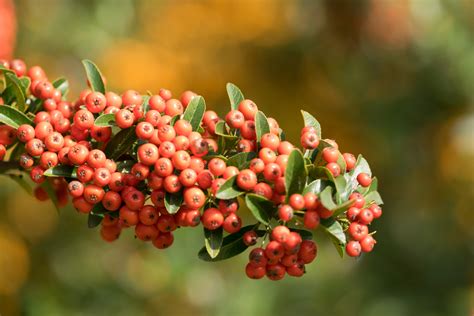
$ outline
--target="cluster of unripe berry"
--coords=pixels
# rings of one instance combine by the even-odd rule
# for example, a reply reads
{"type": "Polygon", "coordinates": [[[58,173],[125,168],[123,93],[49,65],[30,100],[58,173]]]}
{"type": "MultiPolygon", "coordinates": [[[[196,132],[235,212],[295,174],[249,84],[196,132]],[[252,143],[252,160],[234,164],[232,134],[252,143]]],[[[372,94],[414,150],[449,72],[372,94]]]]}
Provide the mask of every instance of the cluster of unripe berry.
{"type": "MultiPolygon", "coordinates": [[[[67,202],[66,190],[71,197],[74,206],[79,212],[99,217],[102,238],[107,241],[117,240],[123,228],[133,228],[138,239],[151,242],[160,250],[173,244],[173,232],[180,227],[194,227],[200,224],[209,232],[224,231],[231,235],[238,234],[242,227],[242,220],[239,215],[239,198],[257,194],[276,211],[265,221],[258,219],[266,230],[261,247],[254,248],[250,253],[246,273],[251,278],[259,279],[266,275],[273,280],[279,280],[286,274],[299,277],[305,272],[305,265],[313,261],[318,253],[316,244],[302,235],[298,227],[313,230],[319,227],[321,220],[333,218],[334,212],[323,205],[317,192],[287,194],[289,156],[298,149],[291,143],[282,139],[281,129],[275,119],[264,117],[265,129],[257,119],[260,112],[253,101],[242,98],[222,120],[216,113],[193,104],[201,97],[191,91],[185,91],[177,100],[168,89],[161,89],[158,94],[144,96],[133,90],[127,90],[121,95],[94,89],[94,83],[90,81],[91,89],[84,90],[74,102],[65,101],[61,93],[48,79],[43,69],[37,66],[29,68],[20,60],[0,62],[7,69],[13,70],[18,77],[27,76],[31,81],[28,94],[41,106],[30,113],[32,124],[20,124],[17,129],[7,125],[0,125],[0,158],[4,158],[8,146],[14,144],[16,138],[25,145],[18,160],[21,167],[29,171],[31,180],[39,185],[35,190],[36,198],[46,200],[48,196],[41,184],[47,181],[53,183],[62,206],[67,202]],[[230,159],[240,153],[250,153],[238,164],[230,164],[230,159]],[[97,124],[103,117],[108,117],[111,124],[97,124]],[[117,157],[109,153],[125,146],[117,157]],[[237,194],[225,195],[228,186],[237,194]],[[71,170],[70,174],[61,174],[60,170],[71,170]]],[[[350,240],[346,246],[346,253],[353,257],[372,250],[375,241],[368,231],[368,225],[382,214],[378,204],[367,204],[362,194],[353,190],[346,214],[350,240]]],[[[320,137],[315,126],[305,126],[301,132],[301,146],[307,151],[320,151],[321,162],[335,178],[353,170],[358,162],[349,152],[341,155],[335,142],[331,140],[324,140],[328,147],[320,148],[320,137]],[[346,170],[342,170],[338,161],[342,156],[346,170]]],[[[258,229],[247,230],[240,238],[246,247],[256,245],[259,238],[258,229]]],[[[357,175],[358,187],[368,188],[371,184],[372,177],[364,172],[357,175]]]]}

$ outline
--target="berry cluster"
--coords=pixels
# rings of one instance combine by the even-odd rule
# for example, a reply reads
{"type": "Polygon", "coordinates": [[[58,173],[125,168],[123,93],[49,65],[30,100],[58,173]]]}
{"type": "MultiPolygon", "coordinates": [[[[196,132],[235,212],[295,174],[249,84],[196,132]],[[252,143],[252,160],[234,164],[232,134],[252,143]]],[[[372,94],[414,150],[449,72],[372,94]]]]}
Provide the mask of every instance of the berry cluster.
{"type": "Polygon", "coordinates": [[[0,61],[6,82],[0,109],[9,119],[0,120],[0,159],[5,159],[7,150],[11,147],[10,161],[18,159],[20,166],[29,172],[31,180],[38,185],[34,191],[38,200],[45,200],[53,191],[56,204],[66,205],[68,192],[77,211],[88,214],[90,228],[101,224],[101,237],[108,242],[118,239],[123,229],[133,228],[137,239],[151,242],[156,248],[163,249],[173,245],[175,229],[186,227],[196,227],[202,223],[205,233],[205,246],[199,254],[202,259],[212,261],[221,260],[235,255],[256,244],[261,236],[261,245],[250,252],[246,273],[251,278],[258,279],[266,276],[272,280],[282,279],[285,274],[298,277],[305,273],[305,265],[316,259],[317,247],[310,231],[322,226],[338,248],[345,248],[349,257],[372,251],[375,241],[367,226],[381,215],[381,200],[367,163],[361,156],[357,159],[350,153],[341,154],[335,141],[321,138],[320,124],[309,113],[303,112],[305,123],[300,140],[304,153],[286,139],[276,120],[265,116],[253,101],[246,99],[235,85],[227,85],[232,108],[222,120],[214,111],[206,111],[204,99],[191,91],[185,91],[177,100],[168,89],[161,89],[157,95],[143,95],[133,90],[127,90],[121,95],[105,90],[104,80],[98,69],[89,61],[84,61],[90,88],[81,92],[77,100],[69,102],[64,99],[64,81],[50,82],[42,68],[35,66],[28,69],[22,60],[0,61]],[[243,228],[240,205],[244,201],[258,222],[243,228]]]}

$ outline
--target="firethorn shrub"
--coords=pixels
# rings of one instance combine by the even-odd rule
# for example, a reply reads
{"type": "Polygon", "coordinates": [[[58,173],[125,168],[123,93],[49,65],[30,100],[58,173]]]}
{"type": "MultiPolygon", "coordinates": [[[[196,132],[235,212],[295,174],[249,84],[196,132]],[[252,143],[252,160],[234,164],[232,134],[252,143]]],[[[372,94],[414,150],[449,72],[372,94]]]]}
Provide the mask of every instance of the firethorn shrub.
{"type": "Polygon", "coordinates": [[[96,66],[88,60],[83,61],[89,86],[75,99],[66,100],[68,81],[62,78],[51,82],[42,68],[38,66],[28,68],[22,60],[0,60],[1,78],[4,84],[0,96],[0,170],[26,187],[33,185],[32,194],[40,201],[51,199],[57,207],[66,206],[69,195],[77,212],[88,214],[88,227],[100,227],[100,235],[107,243],[118,239],[123,229],[133,229],[137,238],[161,250],[172,246],[175,234],[181,229],[202,225],[204,230],[204,246],[197,255],[205,261],[218,261],[238,255],[252,246],[244,272],[249,278],[279,280],[286,276],[299,277],[305,273],[305,266],[316,259],[318,247],[311,232],[318,228],[330,237],[340,255],[356,257],[373,250],[376,240],[369,228],[382,214],[382,200],[377,190],[377,183],[365,158],[348,153],[341,153],[335,140],[321,138],[321,124],[310,114],[302,110],[304,124],[300,136],[301,150],[287,140],[277,121],[261,112],[255,102],[245,98],[239,88],[229,83],[227,87],[231,108],[223,117],[207,109],[204,98],[191,91],[185,91],[178,98],[169,90],[161,88],[157,94],[143,95],[131,89],[119,94],[105,89],[105,80],[96,66]],[[243,223],[242,215],[249,211],[253,220],[243,223]]]}

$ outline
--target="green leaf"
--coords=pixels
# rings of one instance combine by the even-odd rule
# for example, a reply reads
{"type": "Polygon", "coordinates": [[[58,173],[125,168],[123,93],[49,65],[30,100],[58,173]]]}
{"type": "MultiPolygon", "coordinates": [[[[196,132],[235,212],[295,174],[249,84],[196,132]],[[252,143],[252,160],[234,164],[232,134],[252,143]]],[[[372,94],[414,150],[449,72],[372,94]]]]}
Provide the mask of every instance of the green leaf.
{"type": "Polygon", "coordinates": [[[14,75],[15,75],[15,72],[13,70],[5,68],[4,66],[0,64],[0,71],[4,72],[3,73],[3,74],[10,73],[14,75]]]}
{"type": "Polygon", "coordinates": [[[5,73],[5,76],[7,85],[7,89],[12,89],[13,94],[15,97],[16,105],[16,109],[17,107],[19,111],[24,112],[26,109],[26,93],[25,91],[22,83],[17,76],[10,73],[5,73]]]}
{"type": "Polygon", "coordinates": [[[40,186],[44,189],[53,203],[57,211],[59,212],[59,210],[58,199],[55,191],[51,183],[46,179],[40,186]]]}
{"type": "Polygon", "coordinates": [[[260,142],[262,135],[267,134],[265,133],[270,133],[270,128],[267,117],[265,115],[262,111],[258,111],[255,116],[255,121],[256,139],[258,143],[260,142]]]}
{"type": "Polygon", "coordinates": [[[198,254],[198,256],[201,260],[214,262],[224,260],[235,256],[241,253],[247,249],[247,247],[243,241],[243,237],[244,233],[248,231],[255,230],[259,236],[262,236],[262,231],[257,230],[259,224],[246,226],[241,228],[239,232],[226,236],[223,240],[219,253],[215,258],[211,258],[206,249],[206,247],[202,247],[198,254]]]}
{"type": "Polygon", "coordinates": [[[109,159],[117,160],[120,156],[124,154],[131,148],[133,144],[137,139],[135,132],[135,127],[133,126],[122,130],[118,133],[108,142],[104,152],[109,159]]]}
{"type": "Polygon", "coordinates": [[[309,113],[303,110],[301,110],[302,115],[304,120],[304,125],[314,127],[319,138],[321,138],[321,127],[319,122],[309,113]]]}
{"type": "Polygon", "coordinates": [[[105,94],[105,86],[102,78],[103,78],[101,73],[97,66],[91,61],[87,59],[86,59],[82,61],[82,62],[86,72],[87,78],[90,84],[90,86],[93,91],[100,92],[104,94],[105,94]]]}
{"type": "Polygon", "coordinates": [[[176,214],[183,203],[183,196],[181,192],[176,193],[172,194],[168,192],[166,192],[164,201],[166,210],[171,214],[176,214]]]}
{"type": "Polygon", "coordinates": [[[235,85],[231,83],[227,83],[226,88],[229,98],[231,105],[232,110],[237,110],[240,103],[244,100],[244,96],[239,88],[235,85]]]}
{"type": "Polygon", "coordinates": [[[377,191],[372,191],[365,196],[365,204],[366,206],[374,203],[378,205],[382,205],[384,204],[382,199],[380,195],[377,191]]]}
{"type": "Polygon", "coordinates": [[[302,154],[299,150],[295,149],[290,153],[288,158],[287,167],[285,173],[285,184],[286,188],[287,200],[293,193],[302,193],[306,183],[307,177],[307,171],[305,166],[305,162],[302,154]]]}
{"type": "Polygon", "coordinates": [[[62,77],[57,79],[52,83],[55,88],[61,92],[63,98],[65,98],[68,93],[69,89],[69,83],[67,79],[62,77]]]}
{"type": "Polygon", "coordinates": [[[169,125],[174,126],[176,122],[180,119],[180,115],[179,114],[174,116],[173,116],[171,120],[170,121],[169,125]]]}
{"type": "Polygon", "coordinates": [[[223,241],[223,231],[222,227],[217,228],[219,229],[213,230],[209,230],[205,228],[204,227],[205,243],[205,247],[209,256],[213,259],[217,257],[220,251],[223,241]]]}
{"type": "Polygon", "coordinates": [[[267,199],[262,196],[255,194],[247,194],[245,197],[245,202],[247,206],[250,210],[255,218],[260,222],[266,225],[269,225],[269,221],[273,215],[275,211],[275,205],[271,201],[267,199]]]}
{"type": "Polygon", "coordinates": [[[364,195],[364,196],[373,191],[377,191],[378,187],[378,181],[376,177],[374,177],[371,182],[370,186],[366,187],[359,186],[357,189],[358,192],[364,195]]]}
{"type": "Polygon", "coordinates": [[[96,118],[96,119],[94,123],[95,126],[103,127],[114,126],[116,125],[115,118],[115,114],[103,114],[96,118]]]}
{"type": "Polygon", "coordinates": [[[322,204],[326,209],[331,210],[335,209],[337,206],[334,201],[332,195],[332,188],[330,185],[323,190],[319,196],[319,200],[320,199],[322,204]]]}
{"type": "Polygon", "coordinates": [[[234,166],[239,168],[240,170],[248,168],[250,161],[258,155],[254,152],[240,152],[242,153],[238,153],[231,157],[227,159],[227,166],[234,166]]]}
{"type": "Polygon", "coordinates": [[[4,105],[0,106],[0,122],[10,126],[16,129],[21,125],[24,124],[34,125],[32,120],[29,119],[26,115],[19,111],[14,108],[7,106],[4,105]]]}
{"type": "Polygon", "coordinates": [[[342,227],[340,223],[332,218],[327,219],[321,219],[321,223],[320,227],[322,227],[324,232],[328,235],[336,248],[340,256],[343,257],[344,253],[344,248],[346,244],[346,237],[342,227]]]}
{"type": "Polygon", "coordinates": [[[245,193],[245,192],[240,189],[237,185],[237,175],[236,175],[232,177],[228,179],[227,179],[217,192],[216,195],[217,198],[226,200],[235,198],[245,193]]]}
{"type": "Polygon", "coordinates": [[[73,178],[77,178],[77,173],[76,175],[77,168],[73,167],[74,166],[63,165],[59,165],[48,169],[44,172],[44,176],[51,177],[58,177],[73,178]]]}
{"type": "Polygon", "coordinates": [[[313,239],[313,235],[311,231],[300,229],[291,228],[289,229],[293,232],[298,232],[296,233],[300,234],[300,235],[303,240],[311,240],[313,239]]]}
{"type": "Polygon", "coordinates": [[[184,119],[191,123],[193,131],[197,131],[201,123],[203,117],[206,110],[206,106],[204,98],[201,96],[196,96],[191,100],[186,109],[183,115],[183,119],[184,119]]]}
{"type": "Polygon", "coordinates": [[[104,215],[107,211],[102,204],[103,203],[99,203],[94,206],[87,219],[87,227],[92,228],[99,226],[99,225],[104,217],[104,215]]]}

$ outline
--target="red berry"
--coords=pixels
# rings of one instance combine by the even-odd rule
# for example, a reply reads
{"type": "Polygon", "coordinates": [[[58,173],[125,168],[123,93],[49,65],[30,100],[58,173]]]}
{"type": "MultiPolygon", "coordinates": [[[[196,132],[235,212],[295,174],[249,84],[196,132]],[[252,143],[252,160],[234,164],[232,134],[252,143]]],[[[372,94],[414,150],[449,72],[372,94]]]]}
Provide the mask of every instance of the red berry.
{"type": "Polygon", "coordinates": [[[331,162],[326,165],[326,166],[333,175],[335,177],[339,176],[341,172],[341,170],[340,166],[336,163],[335,162],[331,162]]]}
{"type": "Polygon", "coordinates": [[[205,195],[201,189],[197,187],[192,187],[190,188],[185,190],[184,193],[184,201],[188,207],[192,208],[193,209],[197,209],[201,208],[204,204],[206,200],[206,196],[205,195]]]}
{"type": "Polygon", "coordinates": [[[282,225],[274,227],[271,233],[271,239],[281,243],[284,243],[290,234],[290,231],[288,227],[282,225]]]}
{"type": "Polygon", "coordinates": [[[246,120],[254,120],[255,116],[258,111],[258,107],[257,106],[253,101],[247,99],[242,101],[241,101],[238,106],[238,110],[243,114],[246,120]]]}
{"type": "Polygon", "coordinates": [[[366,187],[370,186],[371,182],[372,182],[372,178],[368,174],[364,173],[359,173],[357,177],[357,180],[361,186],[366,187]]]}
{"type": "Polygon", "coordinates": [[[278,263],[273,265],[268,265],[266,269],[266,274],[269,279],[274,281],[283,279],[286,271],[286,267],[281,264],[278,263]]]}
{"type": "Polygon", "coordinates": [[[98,92],[92,92],[87,95],[87,96],[85,100],[85,104],[88,110],[93,113],[98,113],[102,112],[105,108],[107,104],[107,100],[105,96],[102,93],[98,92]]]}
{"type": "Polygon", "coordinates": [[[243,237],[243,241],[246,246],[251,246],[256,244],[257,242],[258,236],[256,232],[252,230],[244,233],[243,237]]]}
{"type": "Polygon", "coordinates": [[[317,211],[310,210],[312,211],[307,211],[304,216],[304,226],[309,229],[314,229],[318,227],[320,223],[320,217],[317,211]]]}
{"type": "Polygon", "coordinates": [[[357,241],[349,241],[346,246],[346,252],[349,256],[353,257],[357,257],[360,255],[361,251],[361,246],[359,242],[357,241]]]}
{"type": "Polygon", "coordinates": [[[346,164],[346,171],[350,171],[354,168],[356,163],[356,159],[353,154],[349,153],[344,153],[343,156],[344,159],[346,164]]]}
{"type": "Polygon", "coordinates": [[[368,234],[368,228],[367,226],[356,222],[352,222],[349,226],[348,231],[351,236],[354,240],[359,241],[366,237],[368,234]]]}
{"type": "Polygon", "coordinates": [[[375,204],[371,204],[373,205],[370,205],[369,209],[372,211],[374,219],[381,217],[382,213],[382,208],[379,206],[375,204]]]}
{"type": "Polygon", "coordinates": [[[249,191],[253,190],[257,183],[257,178],[255,174],[252,170],[248,169],[243,169],[237,176],[237,183],[238,187],[244,190],[249,191]]]}
{"type": "Polygon", "coordinates": [[[238,216],[234,213],[229,213],[225,218],[222,226],[225,231],[231,234],[235,233],[239,231],[242,225],[242,222],[239,216],[238,216]]]}
{"type": "Polygon", "coordinates": [[[322,154],[322,158],[328,163],[337,162],[337,161],[339,157],[339,152],[336,148],[332,147],[327,147],[323,149],[322,154]]]}
{"type": "Polygon", "coordinates": [[[305,206],[305,202],[304,197],[300,194],[292,194],[290,197],[289,202],[290,206],[294,209],[296,210],[300,210],[304,208],[305,206]]]}
{"type": "Polygon", "coordinates": [[[246,275],[251,279],[260,279],[264,277],[266,273],[266,268],[263,266],[256,266],[250,262],[246,266],[245,272],[246,270],[246,275]]]}
{"type": "Polygon", "coordinates": [[[222,214],[218,209],[214,208],[209,208],[204,211],[201,220],[203,224],[204,227],[210,230],[214,230],[222,226],[223,222],[224,222],[224,218],[222,214]]]}
{"type": "Polygon", "coordinates": [[[364,252],[368,252],[372,251],[374,247],[376,242],[374,238],[370,235],[368,235],[360,241],[360,246],[362,251],[364,252]]]}
{"type": "Polygon", "coordinates": [[[371,210],[369,209],[363,208],[358,215],[358,220],[363,224],[368,225],[373,221],[374,217],[374,216],[371,210]]]}
{"type": "Polygon", "coordinates": [[[285,222],[289,221],[293,218],[294,212],[293,214],[293,209],[288,205],[283,205],[278,209],[279,218],[285,222]]]}

